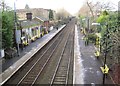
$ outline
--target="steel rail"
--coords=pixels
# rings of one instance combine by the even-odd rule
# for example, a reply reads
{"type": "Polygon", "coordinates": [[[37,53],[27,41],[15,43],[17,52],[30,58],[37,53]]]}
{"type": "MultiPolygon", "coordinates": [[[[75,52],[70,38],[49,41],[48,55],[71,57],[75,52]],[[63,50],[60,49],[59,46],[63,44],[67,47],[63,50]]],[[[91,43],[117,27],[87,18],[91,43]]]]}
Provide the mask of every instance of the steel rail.
{"type": "MultiPolygon", "coordinates": [[[[59,42],[53,51],[53,52],[49,57],[48,61],[46,61],[46,62],[42,68],[34,81],[31,86],[33,86],[36,81],[37,80],[39,76],[42,72],[45,67],[52,56],[54,52],[60,43],[61,42],[59,42]]],[[[66,28],[66,30],[67,30],[67,29],[66,28]]],[[[62,42],[62,39],[61,40],[62,42]]]]}
{"type": "Polygon", "coordinates": [[[56,68],[51,81],[50,84],[50,86],[53,85],[55,78],[56,75],[59,68],[60,64],[62,60],[63,55],[65,50],[65,48],[67,44],[70,33],[69,31],[69,34],[65,43],[64,47],[60,56],[60,59],[59,60],[56,68]]]}
{"type": "MultiPolygon", "coordinates": [[[[66,83],[65,83],[67,86],[68,82],[69,74],[70,66],[71,58],[69,56],[68,66],[68,70],[67,72],[66,83]]],[[[72,48],[73,44],[72,46],[73,42],[71,45],[70,51],[70,55],[72,52],[72,48]]],[[[71,54],[70,56],[72,56],[71,54]]],[[[74,41],[74,38],[73,39],[74,41]]]]}
{"type": "Polygon", "coordinates": [[[33,83],[30,85],[33,86],[39,76],[47,64],[48,62],[51,58],[56,49],[62,40],[61,38],[60,41],[59,41],[54,49],[45,63],[42,68],[39,72],[33,83]]]}
{"type": "MultiPolygon", "coordinates": [[[[18,83],[17,86],[21,85],[20,84],[25,78],[34,67],[41,59],[44,55],[50,48],[58,38],[58,36],[59,38],[62,33],[63,32],[61,32],[51,45],[50,45],[42,55],[35,63],[25,75],[18,83]]],[[[65,29],[64,28],[64,30],[65,30],[65,29]]]]}

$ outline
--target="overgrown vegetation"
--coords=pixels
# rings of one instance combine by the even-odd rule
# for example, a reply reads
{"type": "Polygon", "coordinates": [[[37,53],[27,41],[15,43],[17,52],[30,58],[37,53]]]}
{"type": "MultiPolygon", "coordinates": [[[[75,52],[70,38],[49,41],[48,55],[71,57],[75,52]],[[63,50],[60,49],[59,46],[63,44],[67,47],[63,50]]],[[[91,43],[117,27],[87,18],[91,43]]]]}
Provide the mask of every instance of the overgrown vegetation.
{"type": "Polygon", "coordinates": [[[118,78],[116,77],[118,77],[120,72],[117,71],[120,70],[120,20],[119,22],[120,18],[120,13],[117,11],[113,11],[109,10],[113,7],[108,3],[109,4],[100,4],[99,2],[95,4],[91,3],[93,2],[88,2],[86,3],[85,3],[83,7],[80,10],[78,15],[82,15],[78,17],[80,18],[79,19],[80,25],[83,30],[82,33],[86,35],[84,36],[88,37],[89,41],[92,41],[94,45],[95,44],[98,44],[98,46],[95,45],[97,50],[101,51],[100,52],[100,60],[101,58],[104,62],[105,61],[105,57],[106,57],[107,61],[103,63],[106,64],[107,64],[111,70],[111,67],[113,71],[112,71],[114,79],[116,80],[113,80],[117,83],[120,83],[120,79],[118,78]],[[89,22],[84,18],[89,18],[91,22],[90,22],[90,29],[88,29],[88,33],[86,29],[87,23],[85,22],[89,22]],[[100,25],[95,25],[95,26],[91,24],[92,23],[96,23],[100,25]],[[100,34],[99,36],[95,34],[100,34]],[[92,14],[94,13],[95,15],[92,14]],[[85,32],[86,32],[86,34],[84,33],[85,32]],[[85,17],[82,17],[83,16],[85,17]]]}
{"type": "Polygon", "coordinates": [[[1,42],[1,47],[4,51],[5,53],[5,57],[3,58],[11,58],[13,55],[14,52],[15,54],[16,50],[15,48],[12,48],[16,46],[12,43],[15,43],[14,30],[14,19],[15,21],[14,16],[15,15],[13,9],[12,11],[11,7],[7,6],[5,2],[6,1],[1,1],[0,3],[1,9],[2,7],[1,14],[2,19],[1,22],[1,27],[2,25],[1,29],[2,27],[1,32],[2,33],[1,36],[2,41],[1,39],[2,44],[1,42]]]}
{"type": "MultiPolygon", "coordinates": [[[[99,2],[95,4],[90,4],[93,2],[88,3],[88,2],[79,10],[80,14],[77,15],[81,15],[79,17],[79,21],[81,25],[81,28],[85,30],[81,31],[84,33],[87,38],[88,36],[89,41],[93,42],[93,44],[100,44],[99,45],[98,47],[95,45],[99,49],[101,53],[100,56],[101,54],[101,58],[104,62],[105,58],[105,53],[107,54],[106,59],[107,57],[107,62],[106,64],[110,67],[111,67],[115,64],[118,63],[116,64],[120,65],[120,26],[119,28],[120,24],[119,17],[120,16],[118,12],[116,11],[111,11],[109,10],[113,7],[109,4],[100,4],[99,2]],[[87,27],[88,28],[87,24],[88,22],[86,18],[89,18],[91,22],[90,22],[89,26],[90,24],[90,29],[88,29],[86,31],[86,25],[87,27]],[[92,25],[92,23],[98,23],[101,25],[92,25]],[[95,34],[100,34],[100,37],[98,38],[99,37],[95,34]],[[93,16],[92,12],[93,13],[95,14],[93,18],[93,16]],[[96,11],[93,10],[96,9],[96,11]],[[98,42],[98,43],[95,42],[99,41],[98,42]],[[106,46],[107,43],[107,48],[106,46]],[[103,7],[105,8],[102,8],[103,7]],[[90,9],[87,9],[88,8],[90,9]],[[89,14],[90,13],[92,14],[89,14]]],[[[117,76],[119,75],[114,75],[117,76]]]]}

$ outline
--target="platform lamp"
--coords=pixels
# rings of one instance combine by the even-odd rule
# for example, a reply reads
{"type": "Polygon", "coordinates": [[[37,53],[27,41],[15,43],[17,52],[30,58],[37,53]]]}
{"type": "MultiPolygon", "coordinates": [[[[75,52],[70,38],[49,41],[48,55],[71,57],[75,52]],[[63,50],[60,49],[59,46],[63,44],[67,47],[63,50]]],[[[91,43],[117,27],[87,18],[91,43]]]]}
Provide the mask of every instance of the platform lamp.
{"type": "MultiPolygon", "coordinates": [[[[95,31],[97,36],[100,38],[98,38],[100,43],[99,42],[99,47],[98,47],[101,54],[101,34],[98,33],[98,31],[95,31]]],[[[96,26],[101,26],[101,24],[99,23],[94,22],[90,25],[94,26],[98,27],[96,26]]]]}
{"type": "Polygon", "coordinates": [[[17,31],[17,20],[16,11],[16,7],[15,2],[16,0],[14,2],[14,19],[15,31],[15,36],[17,48],[18,57],[20,55],[19,46],[19,41],[17,31]]]}
{"type": "Polygon", "coordinates": [[[107,40],[109,35],[108,26],[108,24],[106,24],[106,31],[105,36],[106,36],[104,40],[105,42],[105,51],[104,62],[103,69],[104,67],[103,80],[103,86],[105,83],[105,76],[106,78],[105,69],[106,61],[108,50],[107,51],[108,44],[108,40],[107,40]]]}

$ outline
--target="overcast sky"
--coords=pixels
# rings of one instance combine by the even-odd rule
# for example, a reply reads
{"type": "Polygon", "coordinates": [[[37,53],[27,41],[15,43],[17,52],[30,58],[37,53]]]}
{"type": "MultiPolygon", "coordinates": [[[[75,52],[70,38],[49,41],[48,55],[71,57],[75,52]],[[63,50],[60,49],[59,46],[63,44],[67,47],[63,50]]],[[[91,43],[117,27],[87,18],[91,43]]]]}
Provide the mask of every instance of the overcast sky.
{"type": "MultiPolygon", "coordinates": [[[[78,11],[83,4],[86,0],[5,0],[5,1],[7,4],[8,5],[11,7],[14,7],[14,2],[16,2],[16,8],[19,9],[24,9],[26,4],[28,4],[30,8],[40,8],[51,9],[56,10],[60,8],[64,8],[65,9],[72,14],[75,14],[77,11],[78,13],[78,11]]],[[[90,0],[88,1],[93,1],[93,2],[97,1],[104,2],[110,2],[114,4],[114,6],[117,8],[117,6],[115,6],[116,5],[118,5],[118,1],[120,0],[90,0]]]]}

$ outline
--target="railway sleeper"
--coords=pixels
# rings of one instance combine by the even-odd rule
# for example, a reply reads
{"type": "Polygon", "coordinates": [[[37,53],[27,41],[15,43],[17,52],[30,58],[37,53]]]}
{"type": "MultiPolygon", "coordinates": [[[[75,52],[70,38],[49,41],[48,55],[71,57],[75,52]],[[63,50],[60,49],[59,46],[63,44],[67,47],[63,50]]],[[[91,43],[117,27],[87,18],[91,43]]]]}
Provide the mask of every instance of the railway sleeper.
{"type": "Polygon", "coordinates": [[[27,82],[23,82],[25,83],[21,83],[24,84],[30,84],[27,82]]]}
{"type": "Polygon", "coordinates": [[[35,70],[30,73],[33,74],[33,75],[37,73],[39,73],[37,72],[41,70],[39,69],[40,70],[35,70]]]}
{"type": "Polygon", "coordinates": [[[59,72],[66,72],[68,70],[64,68],[65,69],[62,68],[57,71],[59,72]]]}
{"type": "Polygon", "coordinates": [[[61,66],[60,65],[59,70],[63,70],[66,71],[67,70],[67,66],[61,66]]]}
{"type": "Polygon", "coordinates": [[[65,61],[63,65],[61,63],[60,68],[65,68],[66,70],[68,63],[67,65],[65,61]]]}
{"type": "MultiPolygon", "coordinates": [[[[68,63],[69,62],[61,62],[63,63],[59,66],[62,67],[67,67],[68,63]]],[[[66,61],[69,59],[64,59],[66,61]]]]}
{"type": "Polygon", "coordinates": [[[54,84],[65,84],[65,81],[61,80],[62,81],[54,81],[53,85],[54,84]]]}
{"type": "Polygon", "coordinates": [[[29,74],[34,76],[34,74],[39,73],[37,71],[39,70],[36,70],[32,72],[29,74]]]}
{"type": "Polygon", "coordinates": [[[22,82],[33,82],[33,81],[35,77],[30,77],[26,79],[22,82]]]}
{"type": "Polygon", "coordinates": [[[37,65],[35,70],[40,70],[38,69],[42,66],[39,66],[42,64],[38,65],[37,65]]]}
{"type": "Polygon", "coordinates": [[[33,84],[31,83],[32,81],[33,80],[28,80],[30,79],[23,81],[22,84],[33,84]]]}
{"type": "Polygon", "coordinates": [[[66,78],[67,77],[57,77],[56,76],[55,81],[64,80],[65,82],[66,78]]]}
{"type": "Polygon", "coordinates": [[[67,77],[65,76],[56,76],[56,78],[62,78],[62,79],[67,77]]]}
{"type": "Polygon", "coordinates": [[[65,82],[67,80],[63,79],[55,79],[54,83],[55,82],[65,82]]]}
{"type": "Polygon", "coordinates": [[[28,79],[30,77],[36,77],[37,75],[36,74],[38,73],[30,73],[30,75],[28,75],[28,79]]]}
{"type": "Polygon", "coordinates": [[[56,74],[58,75],[62,76],[61,75],[65,76],[67,73],[67,71],[60,71],[56,74]]]}
{"type": "Polygon", "coordinates": [[[37,76],[30,76],[26,78],[29,80],[30,78],[31,80],[35,78],[37,76]]]}
{"type": "Polygon", "coordinates": [[[59,74],[61,75],[56,75],[56,77],[66,77],[66,74],[59,74]]]}
{"type": "Polygon", "coordinates": [[[26,82],[30,84],[33,82],[33,79],[28,79],[24,81],[21,83],[25,83],[26,82]]]}
{"type": "Polygon", "coordinates": [[[31,76],[27,79],[34,79],[34,76],[31,76]]]}

